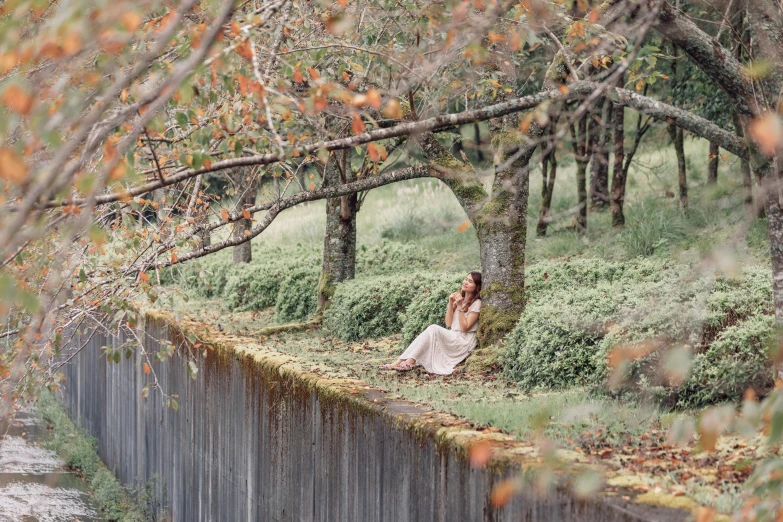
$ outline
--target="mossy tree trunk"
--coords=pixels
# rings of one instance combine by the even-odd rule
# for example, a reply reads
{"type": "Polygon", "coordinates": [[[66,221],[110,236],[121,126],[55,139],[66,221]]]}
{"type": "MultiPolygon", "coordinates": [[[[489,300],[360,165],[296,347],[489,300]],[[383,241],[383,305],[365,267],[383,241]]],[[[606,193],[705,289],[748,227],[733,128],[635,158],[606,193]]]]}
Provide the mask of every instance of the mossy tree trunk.
{"type": "Polygon", "coordinates": [[[687,175],[684,147],[684,137],[682,129],[671,123],[668,127],[669,134],[676,153],[678,172],[679,198],[679,204],[680,208],[683,212],[687,212],[688,208],[688,198],[687,175]]]}
{"type": "Polygon", "coordinates": [[[536,232],[538,236],[546,236],[548,225],[550,220],[551,206],[558,165],[555,144],[553,140],[547,139],[543,144],[541,153],[542,173],[542,195],[541,206],[539,212],[539,219],[537,225],[536,232]]]}
{"type": "MultiPolygon", "coordinates": [[[[258,176],[253,172],[252,168],[236,168],[232,176],[235,188],[235,212],[240,212],[245,208],[254,206],[258,190],[258,176]]],[[[252,259],[251,241],[247,241],[233,247],[233,264],[249,263],[252,259]]],[[[234,237],[246,235],[244,232],[252,230],[252,219],[242,219],[235,223],[233,233],[234,237]]]]}
{"type": "MultiPolygon", "coordinates": [[[[355,278],[356,254],[356,217],[358,209],[358,194],[354,193],[349,195],[326,200],[326,230],[324,240],[321,274],[318,287],[318,309],[323,310],[333,295],[336,283],[355,278]]],[[[323,171],[323,187],[329,187],[356,181],[351,167],[351,150],[344,150],[330,154],[328,162],[323,171]]]]}
{"type": "Polygon", "coordinates": [[[584,235],[587,229],[587,197],[586,174],[589,158],[587,151],[587,117],[583,116],[577,123],[576,127],[571,124],[570,129],[577,168],[576,177],[578,201],[578,206],[576,216],[576,225],[580,233],[584,235]]]}
{"type": "Polygon", "coordinates": [[[718,143],[710,142],[708,156],[708,169],[707,184],[715,184],[718,178],[719,154],[719,148],[718,143]]]}
{"type": "Polygon", "coordinates": [[[612,225],[616,227],[625,225],[625,219],[623,211],[626,183],[626,171],[624,167],[624,108],[621,104],[614,107],[614,159],[610,203],[612,218],[612,225]]]}
{"type": "Polygon", "coordinates": [[[608,181],[609,151],[609,140],[611,125],[611,103],[603,97],[596,111],[590,123],[591,154],[590,199],[592,208],[604,208],[609,204],[608,181]]]}
{"type": "MultiPolygon", "coordinates": [[[[503,338],[516,324],[524,308],[524,277],[529,181],[529,162],[535,147],[525,147],[526,141],[515,125],[506,125],[510,129],[493,133],[492,142],[496,168],[491,192],[487,193],[470,164],[454,157],[430,134],[422,137],[421,146],[431,168],[432,175],[445,183],[453,192],[475,228],[480,249],[482,280],[482,309],[478,333],[481,345],[491,345],[503,338]]],[[[537,126],[531,132],[543,135],[542,130],[537,126]]]]}

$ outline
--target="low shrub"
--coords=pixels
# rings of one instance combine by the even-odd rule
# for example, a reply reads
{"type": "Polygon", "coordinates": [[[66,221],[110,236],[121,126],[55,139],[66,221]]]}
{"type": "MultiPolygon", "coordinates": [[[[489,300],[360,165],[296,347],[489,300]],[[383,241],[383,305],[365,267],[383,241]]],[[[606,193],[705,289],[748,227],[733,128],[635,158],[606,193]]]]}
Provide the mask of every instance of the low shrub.
{"type": "Polygon", "coordinates": [[[370,246],[362,245],[357,249],[356,258],[356,272],[358,276],[381,275],[428,269],[433,263],[432,255],[417,245],[388,241],[384,241],[379,244],[370,246]]]}
{"type": "Polygon", "coordinates": [[[743,320],[737,324],[728,327],[719,334],[717,338],[704,352],[695,355],[692,362],[690,375],[680,394],[679,406],[701,406],[712,403],[739,399],[749,387],[762,394],[771,389],[774,383],[769,351],[774,342],[775,332],[775,315],[758,315],[743,320]]]}
{"type": "Polygon", "coordinates": [[[402,347],[407,347],[428,325],[435,324],[445,327],[445,313],[448,297],[451,293],[458,290],[466,274],[444,274],[440,276],[413,298],[407,307],[402,318],[402,336],[400,343],[402,347]]]}
{"type": "Polygon", "coordinates": [[[223,293],[225,306],[230,310],[237,311],[260,310],[277,305],[279,291],[284,280],[292,274],[307,270],[317,270],[320,266],[320,255],[316,250],[299,247],[291,249],[284,249],[275,248],[271,249],[262,256],[257,256],[251,263],[231,266],[230,271],[223,293]]]}
{"type": "Polygon", "coordinates": [[[504,368],[506,375],[528,389],[561,388],[576,385],[606,386],[610,377],[609,359],[620,366],[624,380],[612,375],[612,389],[621,393],[642,393],[674,405],[699,405],[722,400],[738,400],[748,386],[761,390],[770,385],[771,374],[766,340],[772,326],[771,276],[765,267],[749,267],[736,277],[699,274],[687,266],[655,260],[623,263],[584,260],[564,263],[542,263],[528,271],[528,305],[516,327],[508,337],[504,368]],[[671,378],[669,365],[687,366],[688,351],[694,352],[690,374],[683,385],[681,379],[671,378]]]}
{"type": "Polygon", "coordinates": [[[507,352],[504,358],[505,374],[526,389],[562,388],[593,383],[596,374],[595,355],[605,334],[608,322],[617,309],[614,300],[603,289],[589,289],[562,290],[551,293],[549,298],[529,304],[517,325],[507,338],[507,352]]]}
{"type": "Polygon", "coordinates": [[[317,287],[321,273],[310,268],[293,271],[282,280],[277,296],[275,305],[276,321],[282,323],[304,321],[316,311],[317,305],[317,287]]]}
{"type": "Polygon", "coordinates": [[[343,340],[352,341],[388,336],[398,333],[403,329],[403,318],[407,309],[413,300],[430,287],[438,279],[431,274],[410,272],[403,274],[360,278],[340,284],[337,288],[329,306],[324,314],[324,325],[331,334],[343,340]]]}

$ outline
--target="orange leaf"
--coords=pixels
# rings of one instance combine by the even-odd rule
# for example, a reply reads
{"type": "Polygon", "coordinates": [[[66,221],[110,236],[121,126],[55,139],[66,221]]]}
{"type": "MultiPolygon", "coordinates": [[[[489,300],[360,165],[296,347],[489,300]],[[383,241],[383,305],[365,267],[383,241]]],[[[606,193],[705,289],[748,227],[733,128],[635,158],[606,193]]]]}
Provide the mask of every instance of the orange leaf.
{"type": "Polygon", "coordinates": [[[224,221],[228,221],[229,219],[229,214],[227,210],[228,209],[223,208],[220,213],[221,217],[224,221]]]}
{"type": "Polygon", "coordinates": [[[301,71],[297,69],[297,70],[294,71],[293,78],[295,83],[299,84],[303,83],[304,79],[301,71]]]}
{"type": "Polygon", "coordinates": [[[146,272],[140,272],[139,275],[139,279],[144,282],[147,283],[151,282],[150,281],[149,276],[146,272]]]}
{"type": "Polygon", "coordinates": [[[7,180],[14,183],[20,183],[26,179],[28,171],[23,159],[19,154],[12,149],[8,148],[0,148],[0,178],[7,180]]]}
{"type": "Polygon", "coordinates": [[[487,442],[480,442],[479,443],[472,445],[469,450],[469,459],[471,467],[476,468],[483,468],[489,463],[492,453],[492,448],[487,442]]]}
{"type": "Polygon", "coordinates": [[[370,143],[367,147],[367,152],[369,156],[372,161],[377,163],[380,159],[380,155],[377,147],[374,143],[370,143]]]}
{"type": "Polygon", "coordinates": [[[250,230],[246,229],[245,228],[244,232],[243,232],[245,236],[250,236],[251,233],[250,230]]]}
{"type": "Polygon", "coordinates": [[[399,101],[395,99],[390,99],[387,103],[385,108],[383,112],[386,117],[393,119],[402,119],[404,116],[399,101]]]}
{"type": "Polygon", "coordinates": [[[126,31],[130,32],[134,31],[140,27],[143,21],[142,16],[138,12],[134,11],[127,11],[121,15],[119,20],[121,24],[126,31]]]}
{"type": "Polygon", "coordinates": [[[366,103],[372,107],[376,109],[381,109],[382,101],[380,92],[375,89],[369,89],[366,94],[367,98],[366,103]]]}
{"type": "Polygon", "coordinates": [[[204,168],[205,169],[210,170],[212,166],[211,160],[207,158],[203,160],[202,165],[204,168]]]}
{"type": "Polygon", "coordinates": [[[470,220],[467,220],[462,223],[457,227],[458,232],[464,232],[469,228],[471,224],[470,220]]]}
{"type": "Polygon", "coordinates": [[[178,258],[175,252],[173,250],[171,253],[171,263],[176,263],[178,262],[178,258]]]}
{"type": "Polygon", "coordinates": [[[588,19],[588,20],[591,24],[595,24],[598,20],[600,14],[598,9],[593,9],[590,13],[588,19]]]}
{"type": "Polygon", "coordinates": [[[778,116],[771,112],[767,112],[753,121],[750,126],[749,131],[751,137],[757,144],[761,152],[767,156],[774,156],[777,148],[783,144],[783,126],[778,116]]]}
{"type": "Polygon", "coordinates": [[[240,56],[248,60],[248,61],[252,61],[252,50],[250,45],[248,41],[244,41],[242,44],[236,47],[235,52],[240,56]]]}
{"type": "Polygon", "coordinates": [[[320,75],[317,70],[312,67],[310,67],[309,69],[308,67],[308,72],[311,79],[315,81],[319,79],[320,75]]]}
{"type": "Polygon", "coordinates": [[[246,219],[252,219],[252,216],[248,209],[244,209],[242,212],[242,216],[246,219]]]}
{"type": "Polygon", "coordinates": [[[352,124],[352,129],[354,134],[358,134],[363,133],[366,129],[365,125],[359,114],[355,113],[353,117],[352,124]]]}
{"type": "Polygon", "coordinates": [[[510,40],[509,45],[512,52],[518,51],[521,47],[521,37],[520,32],[516,30],[512,30],[510,36],[510,40]]]}
{"type": "Polygon", "coordinates": [[[511,480],[505,480],[493,488],[490,499],[492,505],[499,508],[505,506],[510,500],[514,493],[516,488],[514,482],[511,480]]]}
{"type": "Polygon", "coordinates": [[[348,0],[338,0],[338,3],[342,8],[346,8],[348,3],[348,0]]]}
{"type": "Polygon", "coordinates": [[[706,506],[700,506],[696,508],[694,514],[694,518],[695,522],[714,522],[716,513],[714,509],[710,507],[706,506]]]}
{"type": "Polygon", "coordinates": [[[148,363],[144,363],[143,365],[143,369],[144,373],[148,375],[149,374],[151,373],[151,369],[149,364],[148,363]]]}
{"type": "Polygon", "coordinates": [[[311,182],[310,186],[309,187],[310,190],[313,191],[317,188],[316,187],[315,183],[311,182]]]}
{"type": "Polygon", "coordinates": [[[0,98],[1,103],[12,111],[24,115],[28,114],[33,104],[33,97],[20,86],[15,84],[12,84],[5,90],[0,98]]]}

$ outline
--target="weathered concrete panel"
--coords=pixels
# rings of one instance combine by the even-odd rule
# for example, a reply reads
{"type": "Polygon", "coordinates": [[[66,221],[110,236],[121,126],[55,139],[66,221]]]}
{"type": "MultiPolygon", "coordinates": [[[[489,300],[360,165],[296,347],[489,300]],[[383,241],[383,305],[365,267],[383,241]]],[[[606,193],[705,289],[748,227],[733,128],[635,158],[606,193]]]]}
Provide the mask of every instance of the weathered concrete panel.
{"type": "Polygon", "coordinates": [[[155,390],[144,400],[140,394],[153,375],[145,375],[139,354],[116,365],[99,356],[102,345],[121,346],[126,338],[84,333],[73,342],[88,345],[65,370],[67,379],[61,395],[69,413],[96,438],[102,459],[125,484],[143,484],[156,475],[159,496],[166,490],[166,510],[172,521],[443,521],[590,521],[685,520],[685,512],[646,507],[609,497],[599,497],[592,501],[575,500],[565,488],[543,499],[524,492],[499,511],[488,503],[492,485],[520,470],[515,463],[493,465],[492,470],[472,469],[466,461],[459,428],[442,428],[440,415],[403,401],[394,401],[360,382],[323,379],[298,371],[293,359],[241,345],[190,349],[180,329],[162,317],[148,315],[138,330],[148,350],[155,351],[163,339],[174,343],[178,350],[172,360],[152,366],[164,392],[178,395],[179,409],[166,408],[163,396],[155,390]],[[194,359],[201,370],[195,380],[186,375],[187,357],[194,359]]]}

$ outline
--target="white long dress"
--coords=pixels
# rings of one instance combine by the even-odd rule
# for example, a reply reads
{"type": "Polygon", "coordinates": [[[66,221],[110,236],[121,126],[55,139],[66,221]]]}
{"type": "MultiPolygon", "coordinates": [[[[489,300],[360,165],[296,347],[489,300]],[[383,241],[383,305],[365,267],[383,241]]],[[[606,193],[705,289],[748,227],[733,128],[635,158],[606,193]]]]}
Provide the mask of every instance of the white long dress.
{"type": "MultiPolygon", "coordinates": [[[[450,375],[456,366],[468,356],[477,345],[476,333],[478,326],[478,320],[466,333],[461,330],[457,314],[463,313],[456,309],[450,330],[437,325],[430,325],[413,341],[400,357],[400,359],[415,359],[417,364],[423,366],[428,372],[443,375],[450,375]]],[[[473,312],[480,313],[481,300],[477,299],[470,306],[467,313],[473,312]]]]}

